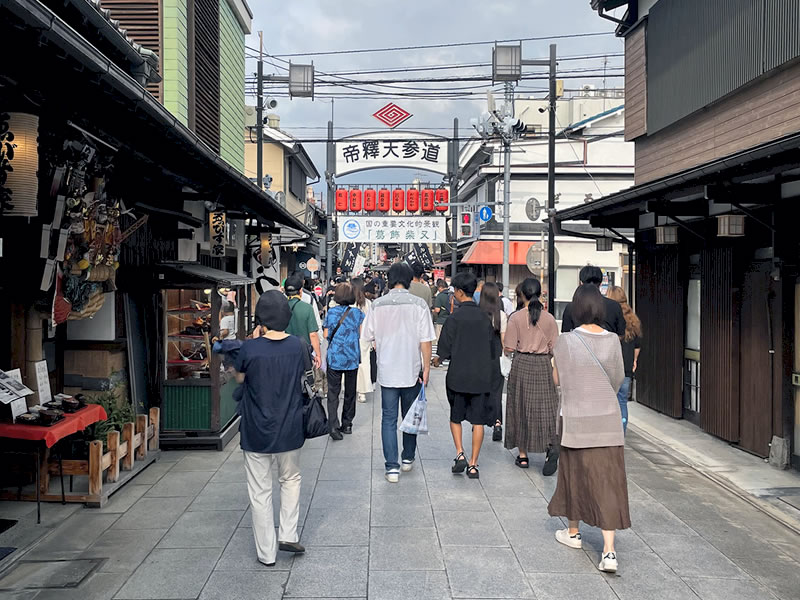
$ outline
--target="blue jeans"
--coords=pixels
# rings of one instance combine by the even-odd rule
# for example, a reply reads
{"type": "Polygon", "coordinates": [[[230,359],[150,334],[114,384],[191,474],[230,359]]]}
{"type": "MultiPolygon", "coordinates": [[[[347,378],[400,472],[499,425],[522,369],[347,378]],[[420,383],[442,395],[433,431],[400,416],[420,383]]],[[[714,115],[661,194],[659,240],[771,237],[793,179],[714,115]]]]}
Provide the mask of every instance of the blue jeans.
{"type": "Polygon", "coordinates": [[[628,421],[628,409],[627,404],[630,396],[632,377],[625,377],[621,386],[617,394],[621,415],[622,416],[623,430],[624,434],[626,433],[628,421]]]}
{"type": "MultiPolygon", "coordinates": [[[[386,470],[399,469],[400,465],[398,461],[398,405],[401,411],[401,418],[404,417],[419,394],[421,383],[417,383],[415,386],[407,388],[391,388],[381,386],[382,410],[382,422],[381,426],[382,442],[386,470]]],[[[417,436],[403,432],[403,445],[402,460],[414,460],[416,451],[417,436]]]]}

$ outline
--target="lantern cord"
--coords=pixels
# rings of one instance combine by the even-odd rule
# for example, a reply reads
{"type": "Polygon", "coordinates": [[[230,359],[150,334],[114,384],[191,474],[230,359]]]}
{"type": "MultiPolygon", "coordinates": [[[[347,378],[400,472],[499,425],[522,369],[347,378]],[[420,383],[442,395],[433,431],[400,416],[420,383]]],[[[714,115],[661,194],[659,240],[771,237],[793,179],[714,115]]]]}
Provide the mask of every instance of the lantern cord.
{"type": "Polygon", "coordinates": [[[118,152],[118,149],[105,141],[87,131],[74,123],[68,120],[67,125],[75,129],[89,139],[98,143],[113,151],[114,152],[118,152]]]}

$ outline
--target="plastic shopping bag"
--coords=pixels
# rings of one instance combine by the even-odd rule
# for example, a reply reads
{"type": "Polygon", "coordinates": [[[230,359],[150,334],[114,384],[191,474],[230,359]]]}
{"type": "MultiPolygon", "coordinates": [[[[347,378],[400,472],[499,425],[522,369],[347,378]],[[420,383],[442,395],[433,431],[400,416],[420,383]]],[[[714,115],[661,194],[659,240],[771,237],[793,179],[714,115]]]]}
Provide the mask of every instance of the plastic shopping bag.
{"type": "Polygon", "coordinates": [[[506,378],[509,376],[511,370],[512,364],[512,359],[503,353],[500,357],[499,362],[500,360],[500,367],[501,375],[506,378]]]}
{"type": "Polygon", "coordinates": [[[428,434],[427,415],[427,404],[425,394],[425,386],[422,385],[418,396],[406,414],[406,415],[399,427],[400,431],[413,435],[428,434]]]}

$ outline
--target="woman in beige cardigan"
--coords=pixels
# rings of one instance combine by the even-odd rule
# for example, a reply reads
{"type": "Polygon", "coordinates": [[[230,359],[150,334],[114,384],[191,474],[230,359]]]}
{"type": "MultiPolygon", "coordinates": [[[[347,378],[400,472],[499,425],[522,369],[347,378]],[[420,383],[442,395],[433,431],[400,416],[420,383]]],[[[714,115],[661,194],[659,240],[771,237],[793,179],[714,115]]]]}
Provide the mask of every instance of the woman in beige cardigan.
{"type": "Polygon", "coordinates": [[[615,530],[630,528],[630,519],[624,458],[624,437],[617,392],[624,378],[624,367],[618,336],[599,327],[606,314],[602,297],[596,286],[582,285],[576,290],[571,307],[574,321],[583,324],[571,332],[560,336],[553,351],[555,361],[554,380],[561,385],[563,419],[559,470],[556,490],[548,507],[549,515],[565,517],[569,520],[569,528],[556,532],[556,540],[571,548],[582,548],[579,521],[602,529],[604,546],[598,567],[601,571],[617,572],[618,564],[614,544],[615,530]]]}

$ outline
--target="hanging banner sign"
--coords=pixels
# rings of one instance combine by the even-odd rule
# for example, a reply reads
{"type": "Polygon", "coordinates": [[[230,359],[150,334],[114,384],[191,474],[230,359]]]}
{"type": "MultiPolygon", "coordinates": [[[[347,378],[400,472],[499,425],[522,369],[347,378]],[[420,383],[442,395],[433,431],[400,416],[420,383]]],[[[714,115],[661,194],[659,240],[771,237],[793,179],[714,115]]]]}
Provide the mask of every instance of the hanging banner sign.
{"type": "Polygon", "coordinates": [[[343,272],[349,273],[353,271],[356,262],[356,258],[359,254],[359,251],[361,246],[360,242],[356,243],[349,243],[345,245],[340,266],[343,272]]]}
{"type": "Polygon", "coordinates": [[[351,242],[394,243],[446,243],[446,217],[346,217],[339,219],[339,240],[351,242]]]}
{"type": "Polygon", "coordinates": [[[448,169],[448,139],[421,133],[398,131],[382,131],[362,134],[342,139],[335,142],[336,157],[335,174],[340,175],[373,168],[410,168],[446,174],[448,169]]]}
{"type": "Polygon", "coordinates": [[[209,223],[210,255],[213,257],[224,257],[226,253],[226,216],[224,212],[211,212],[209,215],[209,223]]]}

